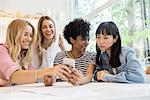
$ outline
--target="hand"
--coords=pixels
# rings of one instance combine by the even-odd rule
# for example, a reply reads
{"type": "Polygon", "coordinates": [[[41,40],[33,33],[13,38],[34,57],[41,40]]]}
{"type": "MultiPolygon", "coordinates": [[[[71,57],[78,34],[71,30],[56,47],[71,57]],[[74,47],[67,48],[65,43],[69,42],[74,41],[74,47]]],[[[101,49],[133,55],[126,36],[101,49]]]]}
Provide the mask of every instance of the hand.
{"type": "Polygon", "coordinates": [[[44,76],[44,82],[45,86],[52,86],[54,82],[55,84],[56,80],[56,77],[51,75],[48,75],[44,76]]]}
{"type": "Polygon", "coordinates": [[[63,80],[68,81],[68,77],[70,77],[70,73],[72,73],[71,69],[70,69],[65,65],[57,64],[59,65],[54,66],[53,69],[53,73],[56,77],[57,76],[63,80]]]}
{"type": "Polygon", "coordinates": [[[73,70],[73,71],[70,76],[72,77],[70,77],[68,82],[74,85],[78,85],[85,84],[87,82],[87,78],[84,76],[82,72],[77,70],[73,70]]]}
{"type": "Polygon", "coordinates": [[[10,84],[10,82],[6,80],[0,79],[0,87],[5,86],[9,84],[10,84]]]}
{"type": "Polygon", "coordinates": [[[104,77],[106,73],[107,75],[109,72],[105,70],[101,70],[103,71],[98,71],[97,74],[97,80],[102,81],[104,81],[104,77]]]}

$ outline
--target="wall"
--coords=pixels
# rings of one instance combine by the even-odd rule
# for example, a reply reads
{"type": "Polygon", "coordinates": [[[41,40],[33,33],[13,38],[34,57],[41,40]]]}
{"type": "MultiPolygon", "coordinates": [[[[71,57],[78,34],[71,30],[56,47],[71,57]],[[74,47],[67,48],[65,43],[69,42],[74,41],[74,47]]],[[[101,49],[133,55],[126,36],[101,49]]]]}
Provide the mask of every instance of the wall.
{"type": "MultiPolygon", "coordinates": [[[[69,12],[69,0],[1,0],[0,6],[0,10],[3,11],[5,11],[5,13],[16,15],[16,13],[19,13],[20,15],[27,16],[34,16],[35,14],[50,15],[54,20],[56,24],[57,31],[62,32],[62,31],[64,27],[68,21],[70,17],[69,12]]],[[[0,17],[0,42],[4,41],[6,30],[8,23],[14,18],[5,18],[0,17]]],[[[28,19],[36,26],[38,20],[36,20],[28,19]]]]}

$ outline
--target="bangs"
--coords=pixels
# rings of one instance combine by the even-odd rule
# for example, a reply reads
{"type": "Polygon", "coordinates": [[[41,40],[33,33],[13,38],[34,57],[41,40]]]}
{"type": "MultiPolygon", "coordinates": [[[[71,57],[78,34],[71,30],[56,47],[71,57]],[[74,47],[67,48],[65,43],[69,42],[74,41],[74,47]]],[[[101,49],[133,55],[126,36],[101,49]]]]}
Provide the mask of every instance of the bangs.
{"type": "Polygon", "coordinates": [[[112,34],[108,28],[104,28],[100,29],[100,30],[99,34],[106,35],[112,35],[112,34]]]}

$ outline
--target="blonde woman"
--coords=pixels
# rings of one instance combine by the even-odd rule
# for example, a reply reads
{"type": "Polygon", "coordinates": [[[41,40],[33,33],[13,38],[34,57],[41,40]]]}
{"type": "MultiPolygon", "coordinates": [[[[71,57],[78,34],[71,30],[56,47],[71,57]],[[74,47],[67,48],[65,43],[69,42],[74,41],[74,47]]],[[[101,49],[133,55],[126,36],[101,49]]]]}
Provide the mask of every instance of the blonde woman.
{"type": "Polygon", "coordinates": [[[35,69],[31,64],[33,54],[33,49],[32,49],[35,36],[35,31],[33,26],[27,21],[20,19],[16,19],[9,24],[7,31],[6,40],[5,44],[0,44],[0,86],[4,86],[10,84],[16,84],[35,83],[38,78],[42,78],[46,75],[51,75],[58,76],[62,78],[67,80],[66,75],[68,75],[68,72],[70,72],[69,68],[65,67],[67,66],[59,65],[58,66],[51,68],[47,68],[39,70],[35,70],[35,69]]]}
{"type": "Polygon", "coordinates": [[[48,16],[42,16],[39,20],[38,22],[37,35],[36,47],[35,54],[33,62],[34,65],[39,65],[39,67],[40,69],[45,67],[49,67],[53,66],[54,59],[57,53],[58,52],[62,50],[64,50],[64,44],[62,36],[56,32],[55,21],[54,23],[53,19],[48,16]]]}

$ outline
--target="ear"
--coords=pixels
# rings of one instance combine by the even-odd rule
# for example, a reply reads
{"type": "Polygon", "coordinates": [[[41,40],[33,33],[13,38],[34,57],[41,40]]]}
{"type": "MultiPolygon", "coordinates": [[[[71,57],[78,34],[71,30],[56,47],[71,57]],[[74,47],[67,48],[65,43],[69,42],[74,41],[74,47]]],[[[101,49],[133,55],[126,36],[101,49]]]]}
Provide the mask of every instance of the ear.
{"type": "Polygon", "coordinates": [[[71,44],[73,44],[75,40],[71,37],[69,37],[71,44]]]}
{"type": "Polygon", "coordinates": [[[115,44],[118,38],[118,36],[114,39],[114,42],[115,44]]]}

